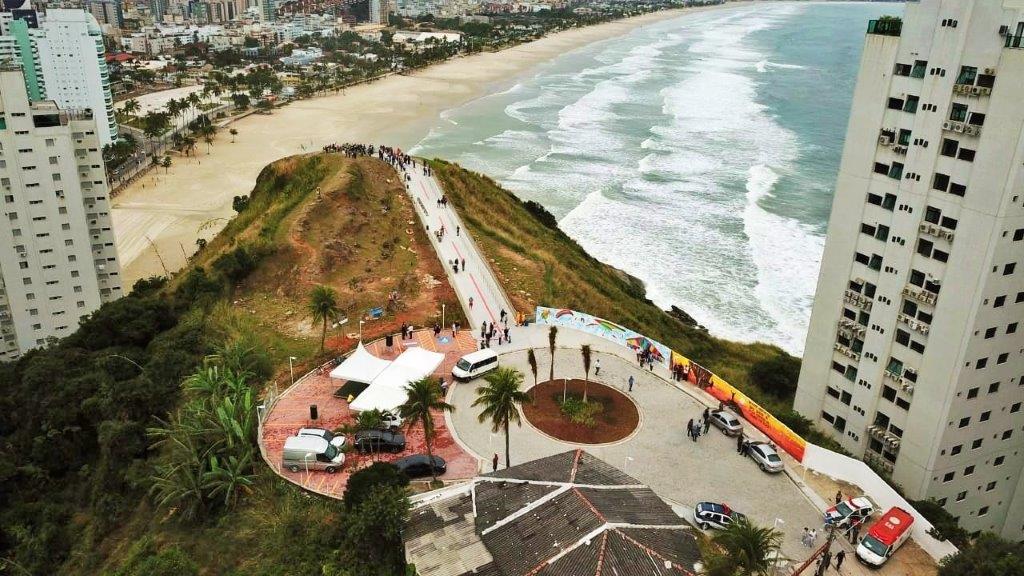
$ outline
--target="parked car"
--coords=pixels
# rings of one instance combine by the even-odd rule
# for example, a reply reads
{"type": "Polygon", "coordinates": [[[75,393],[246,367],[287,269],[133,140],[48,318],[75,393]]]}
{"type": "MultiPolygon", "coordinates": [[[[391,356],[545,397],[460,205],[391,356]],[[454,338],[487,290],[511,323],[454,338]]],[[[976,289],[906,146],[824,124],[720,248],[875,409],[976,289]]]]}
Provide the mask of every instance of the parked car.
{"type": "MultiPolygon", "coordinates": [[[[432,475],[430,463],[430,458],[424,454],[417,454],[394,461],[393,464],[410,478],[424,477],[432,475]]],[[[446,472],[446,464],[445,460],[437,456],[433,456],[433,472],[440,476],[446,472]]]]}
{"type": "Polygon", "coordinates": [[[843,501],[828,509],[824,515],[824,522],[844,529],[852,525],[860,524],[869,518],[874,511],[872,503],[866,497],[855,497],[843,501]]]}
{"type": "Polygon", "coordinates": [[[706,530],[710,528],[723,529],[728,528],[731,523],[745,517],[744,515],[731,509],[727,505],[723,504],[707,502],[701,502],[696,505],[694,509],[694,521],[701,529],[706,530]]]}
{"type": "Polygon", "coordinates": [[[465,355],[456,363],[451,372],[453,377],[458,380],[469,380],[477,377],[498,367],[498,354],[491,349],[487,348],[470,353],[465,355]]]}
{"type": "Polygon", "coordinates": [[[396,431],[400,429],[404,422],[403,418],[396,412],[385,410],[381,412],[381,420],[382,428],[386,430],[396,431]]]}
{"type": "Polygon", "coordinates": [[[297,436],[310,436],[322,438],[336,448],[341,449],[345,444],[347,440],[345,436],[340,434],[335,434],[332,432],[324,429],[316,428],[303,428],[298,431],[297,436]]]}
{"type": "Polygon", "coordinates": [[[356,432],[353,443],[354,447],[364,453],[373,452],[386,451],[395,453],[403,451],[406,443],[404,435],[399,433],[381,430],[365,430],[356,432]]]}
{"type": "Polygon", "coordinates": [[[323,438],[311,436],[296,436],[287,438],[284,445],[282,456],[282,466],[293,472],[317,470],[322,470],[332,474],[340,469],[344,463],[345,457],[343,453],[323,438]]]}
{"type": "Polygon", "coordinates": [[[752,442],[748,444],[747,455],[755,461],[763,472],[776,473],[781,472],[784,468],[783,462],[775,448],[769,444],[764,442],[752,442]]]}
{"type": "Polygon", "coordinates": [[[712,410],[709,416],[711,424],[718,428],[728,436],[737,436],[741,434],[743,430],[740,420],[733,413],[723,410],[712,410]]]}

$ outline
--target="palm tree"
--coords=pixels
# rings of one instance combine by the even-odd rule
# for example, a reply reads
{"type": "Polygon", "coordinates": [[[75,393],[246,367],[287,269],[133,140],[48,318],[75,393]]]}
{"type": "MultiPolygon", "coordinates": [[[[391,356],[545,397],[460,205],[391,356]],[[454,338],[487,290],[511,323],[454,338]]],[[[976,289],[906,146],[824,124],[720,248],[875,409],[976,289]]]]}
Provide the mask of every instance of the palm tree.
{"type": "Polygon", "coordinates": [[[554,357],[556,341],[558,330],[556,326],[551,326],[548,336],[550,353],[551,354],[550,381],[554,381],[554,357]]]}
{"type": "Polygon", "coordinates": [[[335,290],[326,285],[317,285],[312,291],[309,299],[308,308],[311,314],[313,323],[322,323],[322,333],[320,351],[323,354],[326,335],[326,328],[328,320],[338,314],[340,310],[338,304],[335,290]]]}
{"type": "Polygon", "coordinates": [[[198,108],[202,101],[198,94],[196,92],[192,92],[186,99],[187,104],[193,111],[193,121],[195,118],[195,112],[198,108]]]}
{"type": "Polygon", "coordinates": [[[483,423],[489,419],[492,425],[492,432],[504,431],[505,439],[505,458],[506,468],[510,468],[510,422],[521,426],[520,406],[531,401],[530,395],[520,389],[523,379],[522,373],[512,367],[501,367],[485,375],[486,386],[479,386],[476,391],[478,396],[472,405],[484,407],[482,411],[478,416],[478,422],[483,423]]]}
{"type": "Polygon", "coordinates": [[[164,156],[164,157],[161,162],[161,166],[165,168],[165,173],[166,175],[168,171],[170,166],[172,165],[172,161],[170,156],[164,156]]]}
{"type": "Polygon", "coordinates": [[[581,348],[581,353],[585,374],[585,383],[583,395],[583,401],[585,404],[587,400],[589,381],[589,372],[591,364],[591,348],[589,344],[584,344],[581,348]]]}
{"type": "Polygon", "coordinates": [[[740,518],[730,524],[727,529],[714,536],[712,540],[721,549],[709,558],[707,574],[737,576],[767,576],[772,573],[774,563],[781,547],[782,535],[779,531],[754,525],[746,518],[740,518]]]}
{"type": "Polygon", "coordinates": [[[130,118],[135,118],[136,114],[140,108],[139,102],[135,99],[130,99],[125,101],[121,109],[124,114],[130,118]]]}
{"type": "Polygon", "coordinates": [[[439,384],[433,377],[428,376],[408,384],[405,389],[408,395],[407,400],[399,408],[399,413],[405,421],[409,429],[418,424],[422,426],[427,455],[431,465],[431,471],[433,482],[437,481],[436,472],[433,465],[432,442],[435,432],[435,425],[433,417],[433,411],[448,412],[454,412],[455,406],[444,402],[439,384]]]}
{"type": "Polygon", "coordinates": [[[530,348],[527,353],[527,358],[535,383],[535,387],[537,384],[538,370],[538,366],[536,356],[534,350],[530,348]]]}
{"type": "Polygon", "coordinates": [[[238,134],[238,130],[234,128],[230,128],[232,129],[229,129],[229,134],[230,134],[232,138],[231,142],[235,144],[235,138],[238,134]]]}

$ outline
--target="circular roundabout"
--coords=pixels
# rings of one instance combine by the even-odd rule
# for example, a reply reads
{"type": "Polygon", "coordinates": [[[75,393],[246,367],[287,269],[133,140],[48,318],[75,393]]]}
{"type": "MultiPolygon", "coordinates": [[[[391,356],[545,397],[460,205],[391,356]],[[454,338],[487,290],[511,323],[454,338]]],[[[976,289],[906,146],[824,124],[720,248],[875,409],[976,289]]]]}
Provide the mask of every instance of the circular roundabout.
{"type": "Polygon", "coordinates": [[[639,411],[636,405],[628,396],[613,388],[592,381],[588,383],[580,379],[558,379],[539,383],[527,391],[533,400],[523,405],[523,412],[526,419],[532,426],[550,437],[570,443],[595,445],[613,443],[629,437],[638,429],[640,418],[639,411]],[[582,401],[586,389],[586,402],[582,401]]]}

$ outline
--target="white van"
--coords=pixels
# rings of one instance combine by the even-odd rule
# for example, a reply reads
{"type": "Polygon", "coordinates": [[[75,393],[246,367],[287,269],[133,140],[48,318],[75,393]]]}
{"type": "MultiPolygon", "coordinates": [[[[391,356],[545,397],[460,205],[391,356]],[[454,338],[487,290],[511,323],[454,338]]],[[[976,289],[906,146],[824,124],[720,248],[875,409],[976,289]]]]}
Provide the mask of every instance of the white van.
{"type": "Polygon", "coordinates": [[[282,466],[293,472],[319,470],[333,473],[340,469],[344,463],[345,457],[341,451],[322,437],[304,435],[286,438],[282,455],[282,466]]]}
{"type": "Polygon", "coordinates": [[[482,349],[463,356],[452,369],[452,375],[455,379],[462,380],[469,380],[477,377],[497,367],[498,363],[497,353],[490,349],[482,349]]]}

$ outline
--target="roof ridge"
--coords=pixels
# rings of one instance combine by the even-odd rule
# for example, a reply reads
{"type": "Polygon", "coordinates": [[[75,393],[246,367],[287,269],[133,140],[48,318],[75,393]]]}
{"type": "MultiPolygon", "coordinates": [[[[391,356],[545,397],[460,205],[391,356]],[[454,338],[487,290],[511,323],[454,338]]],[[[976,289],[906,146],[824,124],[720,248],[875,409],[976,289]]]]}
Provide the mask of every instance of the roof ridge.
{"type": "Polygon", "coordinates": [[[636,547],[651,555],[671,564],[671,566],[689,576],[695,576],[694,573],[666,557],[649,547],[637,541],[623,532],[617,527],[612,527],[611,530],[619,534],[622,538],[636,547]]]}
{"type": "Polygon", "coordinates": [[[587,497],[582,494],[578,487],[572,486],[572,491],[579,497],[582,502],[586,504],[589,508],[597,517],[602,523],[607,524],[610,522],[607,519],[587,497]]]}
{"type": "Polygon", "coordinates": [[[583,449],[576,448],[575,452],[573,464],[570,475],[569,482],[571,483],[575,483],[575,479],[583,452],[583,449]]]}
{"type": "Polygon", "coordinates": [[[608,530],[603,530],[601,546],[598,555],[597,565],[594,576],[600,576],[603,568],[603,565],[607,547],[608,535],[608,530]]]}

